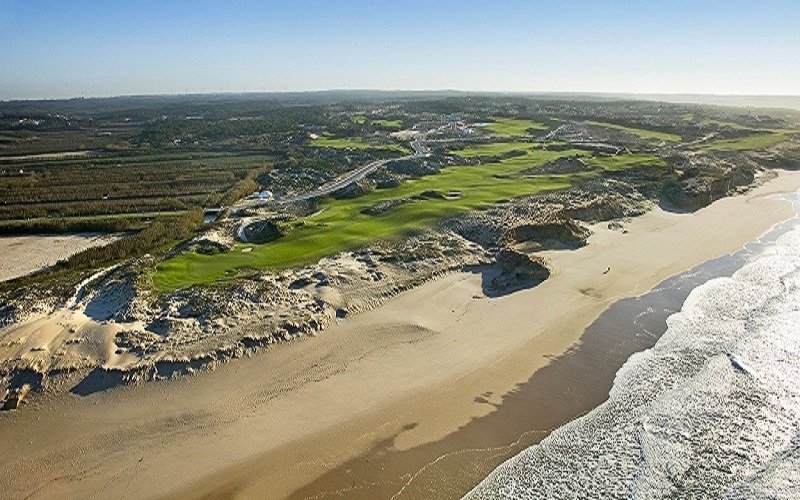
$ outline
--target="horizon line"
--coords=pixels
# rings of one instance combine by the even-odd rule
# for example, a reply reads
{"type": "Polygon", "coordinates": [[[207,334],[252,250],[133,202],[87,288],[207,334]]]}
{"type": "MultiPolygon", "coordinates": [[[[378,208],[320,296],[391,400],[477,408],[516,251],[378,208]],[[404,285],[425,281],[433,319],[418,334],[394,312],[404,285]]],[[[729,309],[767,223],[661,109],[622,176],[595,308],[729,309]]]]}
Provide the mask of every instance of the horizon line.
{"type": "Polygon", "coordinates": [[[388,93],[456,93],[468,95],[574,95],[601,96],[653,96],[676,97],[714,97],[737,98],[800,98],[800,94],[732,93],[674,92],[640,92],[618,91],[585,91],[569,90],[565,91],[547,90],[466,90],[448,88],[432,89],[348,88],[328,88],[324,89],[278,90],[234,90],[199,92],[130,93],[95,95],[78,95],[67,97],[52,97],[6,98],[0,99],[0,103],[51,101],[61,101],[99,99],[138,98],[206,96],[234,96],[268,94],[286,95],[291,94],[309,94],[361,92],[388,93]]]}

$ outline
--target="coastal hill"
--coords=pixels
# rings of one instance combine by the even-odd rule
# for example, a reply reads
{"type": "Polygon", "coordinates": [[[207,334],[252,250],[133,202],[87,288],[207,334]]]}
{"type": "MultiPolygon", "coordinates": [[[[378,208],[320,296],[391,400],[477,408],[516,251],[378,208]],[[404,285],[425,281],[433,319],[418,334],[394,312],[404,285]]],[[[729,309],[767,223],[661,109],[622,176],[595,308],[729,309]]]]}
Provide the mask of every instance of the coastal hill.
{"type": "MultiPolygon", "coordinates": [[[[554,96],[354,93],[153,97],[0,103],[0,193],[0,232],[9,235],[87,232],[109,235],[15,274],[0,286],[0,371],[6,407],[17,407],[18,400],[64,391],[87,395],[116,385],[163,379],[207,369],[271,345],[323,332],[330,324],[374,308],[401,292],[450,272],[474,269],[501,275],[487,280],[482,293],[491,298],[536,285],[550,276],[542,251],[583,247],[594,225],[601,223],[623,232],[628,221],[656,207],[678,213],[693,212],[723,197],[739,195],[773,177],[776,169],[796,169],[800,163],[800,115],[782,109],[769,113],[738,108],[603,98],[583,101],[554,96]]],[[[24,236],[8,251],[23,256],[33,241],[24,236]]]]}

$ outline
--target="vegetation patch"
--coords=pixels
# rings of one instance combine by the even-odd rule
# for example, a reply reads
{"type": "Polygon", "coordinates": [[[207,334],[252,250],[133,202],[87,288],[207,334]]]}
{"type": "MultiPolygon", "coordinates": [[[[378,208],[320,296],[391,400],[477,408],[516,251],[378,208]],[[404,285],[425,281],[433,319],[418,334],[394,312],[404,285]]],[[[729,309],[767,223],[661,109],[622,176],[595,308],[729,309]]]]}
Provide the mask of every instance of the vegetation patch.
{"type": "Polygon", "coordinates": [[[56,218],[161,212],[166,211],[184,211],[194,206],[215,206],[224,200],[229,202],[240,193],[247,194],[255,190],[252,181],[252,171],[268,169],[270,156],[245,153],[182,153],[139,154],[111,154],[89,158],[15,162],[12,167],[3,165],[0,169],[0,220],[56,218]]]}
{"type": "Polygon", "coordinates": [[[610,156],[598,156],[586,158],[586,164],[599,166],[608,171],[615,171],[626,170],[631,168],[650,167],[666,167],[666,163],[664,159],[653,155],[645,154],[621,154],[610,156]]]}
{"type": "Polygon", "coordinates": [[[477,166],[456,166],[444,168],[439,174],[407,181],[395,188],[381,189],[357,198],[340,200],[326,199],[321,203],[325,209],[305,219],[304,224],[273,243],[253,246],[252,252],[234,251],[213,256],[186,253],[159,264],[152,280],[159,290],[168,291],[196,284],[204,284],[231,279],[243,270],[254,269],[285,268],[313,262],[324,256],[351,249],[377,240],[394,238],[433,224],[445,217],[471,210],[486,208],[497,201],[548,190],[563,189],[571,184],[571,176],[539,176],[522,179],[515,176],[521,170],[550,161],[560,156],[575,155],[577,151],[556,152],[531,149],[525,156],[477,166]],[[433,192],[449,193],[455,190],[461,193],[459,197],[435,197],[426,195],[433,192]],[[396,199],[403,200],[414,199],[410,202],[391,203],[396,199]],[[389,210],[373,210],[377,205],[389,210]]]}
{"type": "Polygon", "coordinates": [[[695,146],[695,149],[709,151],[736,151],[757,150],[766,148],[787,140],[787,134],[783,132],[766,132],[739,138],[713,141],[695,146]]]}
{"type": "Polygon", "coordinates": [[[492,133],[498,135],[516,137],[530,137],[529,130],[544,130],[548,128],[546,125],[532,120],[523,119],[507,118],[494,117],[492,122],[485,127],[492,133]]]}
{"type": "Polygon", "coordinates": [[[452,150],[451,152],[464,158],[470,158],[488,156],[497,156],[506,154],[517,151],[524,153],[534,148],[534,146],[528,143],[512,142],[495,142],[497,143],[471,145],[465,148],[458,150],[452,150]]]}
{"type": "Polygon", "coordinates": [[[682,138],[678,135],[664,132],[645,129],[628,127],[616,124],[594,121],[586,121],[585,124],[606,128],[620,131],[643,138],[656,139],[669,142],[678,142],[682,138]]]}
{"type": "Polygon", "coordinates": [[[402,122],[399,120],[392,120],[378,119],[376,120],[372,120],[373,124],[389,129],[400,129],[402,126],[402,122]]]}
{"type": "Polygon", "coordinates": [[[748,130],[750,127],[734,122],[715,119],[710,118],[706,118],[698,122],[702,125],[706,126],[713,125],[729,128],[735,130],[748,130]]]}
{"type": "Polygon", "coordinates": [[[0,235],[76,232],[112,232],[137,231],[142,229],[155,220],[183,215],[187,211],[166,211],[162,212],[119,214],[115,214],[96,216],[84,216],[51,218],[47,217],[30,219],[0,221],[0,235]]]}
{"type": "Polygon", "coordinates": [[[407,150],[395,144],[376,145],[365,142],[361,137],[352,137],[342,138],[323,135],[315,138],[311,141],[314,146],[338,149],[358,149],[362,150],[373,149],[380,149],[393,150],[401,152],[406,152],[407,150]]]}

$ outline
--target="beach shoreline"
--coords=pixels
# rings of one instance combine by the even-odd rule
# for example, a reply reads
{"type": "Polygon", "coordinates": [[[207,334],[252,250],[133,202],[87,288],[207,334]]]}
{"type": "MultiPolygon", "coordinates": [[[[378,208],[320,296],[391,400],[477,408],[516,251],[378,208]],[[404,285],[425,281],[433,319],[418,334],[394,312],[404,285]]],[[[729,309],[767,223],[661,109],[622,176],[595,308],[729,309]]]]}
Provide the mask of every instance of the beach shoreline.
{"type": "MultiPolygon", "coordinates": [[[[0,451],[4,472],[0,488],[15,497],[158,497],[169,491],[172,498],[284,498],[294,493],[297,498],[327,493],[366,498],[444,494],[424,489],[430,456],[420,453],[374,477],[357,476],[358,471],[339,470],[342,465],[369,453],[413,452],[426,446],[434,455],[444,450],[431,446],[495,411],[538,371],[573,349],[586,328],[618,299],[643,294],[662,281],[712,258],[735,251],[795,213],[790,204],[773,196],[800,189],[799,173],[783,173],[745,195],[725,198],[693,214],[670,214],[657,208],[625,224],[626,234],[597,224],[587,246],[577,250],[542,252],[552,268],[552,277],[535,288],[496,298],[483,297],[480,272],[454,273],[399,295],[383,306],[333,326],[316,338],[285,344],[195,377],[114,390],[85,397],[64,395],[0,417],[0,440],[11,444],[0,451]]],[[[599,394],[571,394],[591,372],[577,367],[569,384],[550,387],[563,396],[550,406],[552,419],[530,428],[537,440],[596,401],[599,394]]],[[[461,449],[486,448],[486,442],[497,442],[496,463],[518,446],[508,435],[482,428],[479,442],[448,443],[461,449]]],[[[448,491],[469,491],[457,477],[448,491]]]]}

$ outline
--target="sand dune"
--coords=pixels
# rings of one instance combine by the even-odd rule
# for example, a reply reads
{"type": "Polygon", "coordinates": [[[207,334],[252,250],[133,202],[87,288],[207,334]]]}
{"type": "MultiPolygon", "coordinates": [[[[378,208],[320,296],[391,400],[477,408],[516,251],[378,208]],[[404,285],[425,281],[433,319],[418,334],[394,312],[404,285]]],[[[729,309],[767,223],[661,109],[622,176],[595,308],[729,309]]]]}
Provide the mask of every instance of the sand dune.
{"type": "Polygon", "coordinates": [[[43,235],[7,236],[0,237],[0,281],[4,281],[26,275],[43,268],[51,266],[57,262],[89,248],[108,244],[117,239],[119,236],[88,233],[86,234],[43,235]]]}
{"type": "MultiPolygon", "coordinates": [[[[390,449],[407,450],[440,440],[489,411],[537,370],[574,346],[586,326],[615,300],[645,292],[665,278],[704,261],[735,250],[793,214],[792,206],[772,195],[800,188],[800,175],[787,173],[746,195],[724,199],[693,214],[672,214],[657,209],[625,225],[626,234],[597,225],[587,247],[576,250],[544,252],[553,269],[553,276],[538,287],[495,298],[484,297],[480,272],[455,273],[402,294],[378,309],[344,321],[315,338],[279,346],[196,377],[118,389],[82,397],[68,395],[40,401],[17,412],[0,415],[1,490],[11,498],[99,498],[196,497],[283,498],[354,457],[385,443],[390,449]]],[[[399,490],[410,498],[419,494],[415,474],[430,462],[422,461],[369,478],[375,485],[363,489],[364,478],[344,476],[344,481],[319,484],[309,495],[335,490],[347,497],[390,497],[399,490]]],[[[531,430],[546,435],[550,427],[531,430]]]]}

